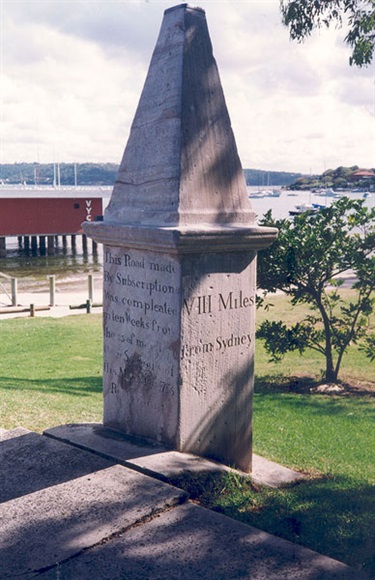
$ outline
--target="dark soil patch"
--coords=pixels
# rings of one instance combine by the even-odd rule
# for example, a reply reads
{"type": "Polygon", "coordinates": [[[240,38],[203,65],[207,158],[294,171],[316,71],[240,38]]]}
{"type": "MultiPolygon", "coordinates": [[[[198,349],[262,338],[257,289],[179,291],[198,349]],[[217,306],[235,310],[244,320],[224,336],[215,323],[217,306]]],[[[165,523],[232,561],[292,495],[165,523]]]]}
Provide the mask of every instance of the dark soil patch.
{"type": "Polygon", "coordinates": [[[350,380],[350,382],[326,383],[307,376],[294,376],[290,377],[274,376],[270,375],[256,379],[255,385],[255,392],[288,392],[318,396],[340,396],[363,397],[375,397],[375,382],[350,380]]]}

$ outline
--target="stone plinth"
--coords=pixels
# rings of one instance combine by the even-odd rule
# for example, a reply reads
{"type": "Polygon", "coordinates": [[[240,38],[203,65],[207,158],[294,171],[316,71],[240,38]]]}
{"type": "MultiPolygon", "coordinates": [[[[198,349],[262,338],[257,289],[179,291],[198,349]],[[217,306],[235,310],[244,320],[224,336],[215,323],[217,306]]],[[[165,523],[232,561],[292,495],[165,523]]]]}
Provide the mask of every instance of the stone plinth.
{"type": "Polygon", "coordinates": [[[256,250],[268,246],[276,236],[276,229],[255,227],[241,166],[208,33],[204,11],[182,5],[166,11],[158,40],[109,205],[102,222],[84,224],[85,233],[104,246],[104,424],[134,435],[158,441],[175,449],[215,458],[247,471],[251,471],[252,401],[253,386],[256,267],[256,250]]]}

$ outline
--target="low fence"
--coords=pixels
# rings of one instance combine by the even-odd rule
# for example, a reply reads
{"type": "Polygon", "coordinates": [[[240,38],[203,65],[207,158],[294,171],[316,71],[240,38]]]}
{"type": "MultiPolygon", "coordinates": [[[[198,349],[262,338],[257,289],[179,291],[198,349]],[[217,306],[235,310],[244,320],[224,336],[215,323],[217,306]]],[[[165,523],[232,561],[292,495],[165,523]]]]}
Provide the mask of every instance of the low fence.
{"type": "Polygon", "coordinates": [[[4,273],[0,272],[0,287],[1,291],[5,293],[5,295],[9,297],[10,302],[11,306],[17,306],[17,278],[12,277],[4,273]],[[5,285],[8,284],[8,287],[5,285]]]}
{"type": "MultiPolygon", "coordinates": [[[[0,304],[0,314],[9,314],[21,312],[30,312],[30,316],[34,316],[36,311],[45,310],[49,310],[57,305],[56,300],[57,289],[56,286],[56,277],[53,275],[48,276],[48,288],[46,292],[48,296],[48,304],[39,305],[31,302],[33,294],[31,290],[26,293],[30,303],[26,305],[24,293],[19,293],[18,286],[18,279],[10,276],[0,271],[0,293],[5,296],[5,302],[0,304]],[[23,296],[22,304],[20,304],[19,295],[23,296]]],[[[102,304],[94,301],[94,279],[93,274],[88,274],[87,279],[87,298],[83,303],[66,305],[72,310],[86,309],[87,314],[91,312],[92,308],[102,306],[102,304]]],[[[60,299],[64,294],[59,294],[60,299]]],[[[82,290],[78,293],[82,295],[82,290]]]]}

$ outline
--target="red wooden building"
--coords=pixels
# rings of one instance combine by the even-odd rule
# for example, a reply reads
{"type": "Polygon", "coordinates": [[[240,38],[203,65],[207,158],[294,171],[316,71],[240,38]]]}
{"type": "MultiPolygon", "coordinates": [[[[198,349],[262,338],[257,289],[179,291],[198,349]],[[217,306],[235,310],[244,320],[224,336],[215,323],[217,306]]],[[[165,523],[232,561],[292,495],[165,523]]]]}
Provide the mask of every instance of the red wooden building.
{"type": "Polygon", "coordinates": [[[103,214],[103,205],[101,197],[87,196],[86,191],[84,196],[64,197],[60,193],[59,197],[36,197],[32,194],[22,197],[5,197],[0,189],[0,237],[17,236],[28,236],[77,234],[82,233],[81,223],[85,221],[93,221],[103,214]]]}
{"type": "Polygon", "coordinates": [[[98,188],[69,188],[59,189],[45,188],[33,189],[11,188],[0,188],[0,250],[4,251],[6,247],[6,238],[14,236],[31,238],[51,236],[83,234],[81,224],[85,221],[92,221],[100,219],[103,213],[103,198],[106,193],[98,188]]]}

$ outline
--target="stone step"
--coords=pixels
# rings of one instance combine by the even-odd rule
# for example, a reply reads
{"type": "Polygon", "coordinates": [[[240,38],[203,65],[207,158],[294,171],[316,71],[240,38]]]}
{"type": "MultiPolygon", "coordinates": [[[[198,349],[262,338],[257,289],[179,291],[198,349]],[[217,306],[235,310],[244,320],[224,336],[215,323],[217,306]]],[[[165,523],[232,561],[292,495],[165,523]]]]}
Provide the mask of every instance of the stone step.
{"type": "MultiPolygon", "coordinates": [[[[60,425],[44,431],[46,435],[95,453],[101,456],[162,480],[174,483],[184,474],[191,473],[195,474],[220,473],[232,471],[229,467],[192,454],[173,451],[151,442],[145,442],[112,429],[107,428],[98,423],[60,425]]],[[[254,482],[272,487],[277,487],[299,481],[303,478],[302,474],[256,455],[253,455],[253,469],[251,477],[254,482]]],[[[236,471],[245,477],[249,475],[236,471]]]]}
{"type": "Polygon", "coordinates": [[[133,526],[185,500],[187,496],[183,491],[92,454],[44,436],[24,430],[22,434],[0,442],[0,462],[2,467],[0,478],[0,523],[2,548],[0,554],[0,578],[30,577],[72,557],[93,546],[99,544],[133,526]]]}
{"type": "MultiPolygon", "coordinates": [[[[332,559],[191,503],[183,491],[102,457],[58,440],[22,429],[17,429],[1,434],[11,437],[0,441],[0,449],[2,502],[0,506],[1,549],[0,554],[0,577],[29,579],[39,577],[48,580],[59,578],[68,580],[100,578],[142,580],[149,578],[155,580],[203,578],[228,579],[241,577],[253,580],[282,580],[289,578],[304,580],[348,580],[366,578],[360,572],[332,559]]],[[[133,442],[133,460],[147,459],[167,464],[166,472],[182,473],[184,468],[201,470],[203,464],[191,455],[187,462],[177,454],[172,461],[167,451],[133,442]]],[[[105,431],[100,436],[110,446],[113,442],[105,431]]],[[[121,433],[116,442],[121,446],[121,433]]]]}

